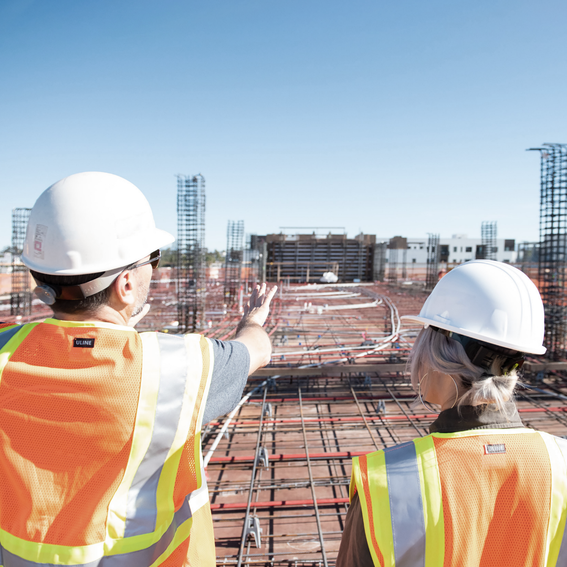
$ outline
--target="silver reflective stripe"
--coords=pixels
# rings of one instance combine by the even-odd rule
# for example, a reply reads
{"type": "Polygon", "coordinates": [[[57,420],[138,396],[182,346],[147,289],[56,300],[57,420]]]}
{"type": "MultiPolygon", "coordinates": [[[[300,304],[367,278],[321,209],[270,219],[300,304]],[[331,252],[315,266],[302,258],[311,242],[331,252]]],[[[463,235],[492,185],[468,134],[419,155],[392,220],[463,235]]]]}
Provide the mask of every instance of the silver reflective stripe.
{"type": "MultiPolygon", "coordinates": [[[[567,521],[564,531],[556,565],[559,567],[567,566],[567,521]]],[[[567,440],[560,438],[555,437],[555,439],[561,451],[567,464],[567,440]]]]}
{"type": "Polygon", "coordinates": [[[385,456],[394,548],[395,563],[396,567],[425,567],[425,528],[421,488],[415,446],[413,442],[402,444],[384,450],[385,456]]]}
{"type": "Polygon", "coordinates": [[[124,537],[150,533],[155,531],[157,514],[157,491],[158,483],[164,463],[174,440],[181,414],[188,368],[187,354],[184,337],[157,334],[160,351],[160,378],[154,426],[149,447],[136,473],[129,492],[124,537]]]}
{"type": "Polygon", "coordinates": [[[3,349],[10,339],[19,331],[24,327],[20,325],[17,326],[11,329],[1,332],[0,333],[0,350],[3,349]]]}
{"type": "MultiPolygon", "coordinates": [[[[176,532],[179,526],[190,518],[191,514],[189,504],[189,497],[187,497],[181,507],[175,514],[173,520],[166,533],[162,536],[158,542],[148,548],[125,554],[106,556],[96,561],[83,564],[72,564],[72,567],[148,567],[154,563],[158,558],[167,548],[173,539],[176,532]]],[[[26,560],[16,556],[7,551],[0,546],[0,560],[3,560],[2,567],[62,567],[62,564],[40,563],[26,560]]]]}

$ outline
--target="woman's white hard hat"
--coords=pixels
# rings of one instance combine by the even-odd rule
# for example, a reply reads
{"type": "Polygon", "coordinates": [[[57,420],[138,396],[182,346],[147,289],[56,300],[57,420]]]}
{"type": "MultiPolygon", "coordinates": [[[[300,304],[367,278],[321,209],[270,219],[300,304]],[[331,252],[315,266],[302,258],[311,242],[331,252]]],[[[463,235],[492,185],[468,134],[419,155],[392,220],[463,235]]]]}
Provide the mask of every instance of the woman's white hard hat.
{"type": "Polygon", "coordinates": [[[479,260],[464,263],[449,272],[439,281],[424,304],[419,316],[403,316],[402,319],[440,328],[468,337],[524,353],[537,354],[545,354],[546,348],[542,345],[544,334],[544,310],[541,297],[535,284],[521,271],[505,263],[488,260],[479,260]]]}
{"type": "Polygon", "coordinates": [[[151,208],[146,198],[137,187],[125,179],[116,175],[100,172],[86,172],[72,175],[57,182],[43,192],[37,200],[30,214],[23,250],[22,261],[31,270],[45,274],[62,276],[83,275],[108,271],[128,266],[147,256],[156,250],[172,243],[175,239],[171,234],[156,228],[151,208]]]}

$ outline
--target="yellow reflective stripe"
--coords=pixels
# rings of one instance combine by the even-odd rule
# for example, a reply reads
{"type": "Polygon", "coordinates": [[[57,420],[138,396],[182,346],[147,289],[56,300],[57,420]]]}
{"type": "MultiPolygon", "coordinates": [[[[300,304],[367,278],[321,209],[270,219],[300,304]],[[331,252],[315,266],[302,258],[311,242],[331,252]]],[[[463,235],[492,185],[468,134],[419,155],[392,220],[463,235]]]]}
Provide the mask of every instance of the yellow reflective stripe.
{"type": "Polygon", "coordinates": [[[68,565],[88,563],[99,559],[104,553],[104,542],[83,546],[71,547],[25,541],[3,530],[0,530],[0,541],[3,548],[9,552],[25,560],[40,563],[68,565]]]}
{"type": "Polygon", "coordinates": [[[31,323],[22,326],[22,327],[5,345],[0,352],[0,380],[4,369],[12,355],[27,337],[30,333],[39,323],[31,323]]]}
{"type": "Polygon", "coordinates": [[[210,386],[214,364],[214,357],[213,350],[211,346],[210,340],[202,336],[200,338],[200,346],[203,364],[202,369],[201,383],[205,380],[204,391],[201,400],[197,422],[197,432],[195,436],[194,448],[194,452],[196,460],[196,468],[197,486],[201,488],[203,481],[203,460],[201,446],[201,433],[202,423],[210,386]]]}
{"type": "MultiPolygon", "coordinates": [[[[184,336],[187,355],[187,359],[190,363],[187,369],[187,375],[180,419],[174,439],[167,456],[159,479],[156,496],[159,503],[156,522],[157,526],[170,524],[174,513],[174,506],[173,499],[175,483],[180,460],[189,432],[198,392],[202,370],[202,359],[199,341],[200,335],[189,334],[184,336]]],[[[198,468],[198,460],[194,465],[198,468]]]]}
{"type": "Polygon", "coordinates": [[[186,540],[190,535],[193,520],[192,516],[182,524],[178,528],[172,541],[165,551],[160,556],[150,567],[156,567],[162,564],[184,540],[186,540]]]}
{"type": "Polygon", "coordinates": [[[567,516],[567,465],[561,449],[558,447],[556,439],[552,436],[542,432],[538,432],[545,442],[549,455],[551,467],[551,505],[550,514],[547,532],[546,551],[547,561],[546,565],[551,567],[556,565],[562,541],[564,535],[567,516]]]}
{"type": "Polygon", "coordinates": [[[438,567],[443,565],[444,559],[445,540],[443,510],[440,476],[434,443],[432,436],[414,439],[422,494],[423,509],[426,534],[425,567],[438,567]]]}
{"type": "Polygon", "coordinates": [[[394,544],[393,537],[389,495],[388,490],[385,454],[382,450],[353,460],[353,476],[357,486],[368,544],[375,566],[381,565],[379,554],[383,556],[384,567],[395,567],[395,561],[394,544]]]}
{"type": "Polygon", "coordinates": [[[156,333],[143,333],[139,335],[142,340],[143,356],[142,373],[138,408],[129,458],[124,476],[110,503],[108,517],[106,539],[106,545],[110,550],[117,544],[116,539],[121,542],[120,549],[123,545],[132,550],[138,549],[141,541],[146,541],[148,546],[155,542],[162,534],[153,533],[141,536],[136,536],[123,540],[126,522],[128,498],[128,492],[131,486],[137,470],[141,463],[151,441],[159,389],[160,367],[160,353],[156,333]]]}

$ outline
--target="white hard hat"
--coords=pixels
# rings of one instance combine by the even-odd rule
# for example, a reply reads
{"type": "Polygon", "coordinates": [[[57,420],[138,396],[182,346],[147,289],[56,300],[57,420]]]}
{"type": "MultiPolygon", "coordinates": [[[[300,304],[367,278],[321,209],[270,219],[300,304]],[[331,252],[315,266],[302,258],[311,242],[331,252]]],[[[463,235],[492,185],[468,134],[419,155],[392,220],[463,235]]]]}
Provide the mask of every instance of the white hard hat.
{"type": "Polygon", "coordinates": [[[523,353],[544,354],[547,349],[542,345],[544,334],[544,309],[540,295],[534,283],[521,271],[507,264],[488,260],[478,260],[462,264],[445,275],[438,283],[424,304],[419,316],[403,316],[402,319],[416,322],[442,329],[481,341],[523,353]]]}
{"type": "Polygon", "coordinates": [[[69,176],[55,183],[41,194],[31,211],[21,260],[31,270],[45,274],[63,276],[82,275],[112,271],[132,264],[156,250],[172,243],[176,239],[170,234],[156,228],[152,212],[147,200],[137,187],[123,178],[112,174],[99,172],[86,172],[69,176]]]}

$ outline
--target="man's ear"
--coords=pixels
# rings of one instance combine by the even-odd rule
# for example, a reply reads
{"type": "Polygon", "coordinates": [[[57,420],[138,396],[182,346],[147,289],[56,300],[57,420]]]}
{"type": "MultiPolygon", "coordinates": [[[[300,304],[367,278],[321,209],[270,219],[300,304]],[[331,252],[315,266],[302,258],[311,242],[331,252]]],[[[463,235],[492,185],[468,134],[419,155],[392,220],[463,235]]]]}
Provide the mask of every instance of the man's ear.
{"type": "Polygon", "coordinates": [[[120,274],[112,284],[112,295],[117,304],[123,308],[134,304],[136,300],[136,285],[133,272],[126,270],[120,274]]]}

